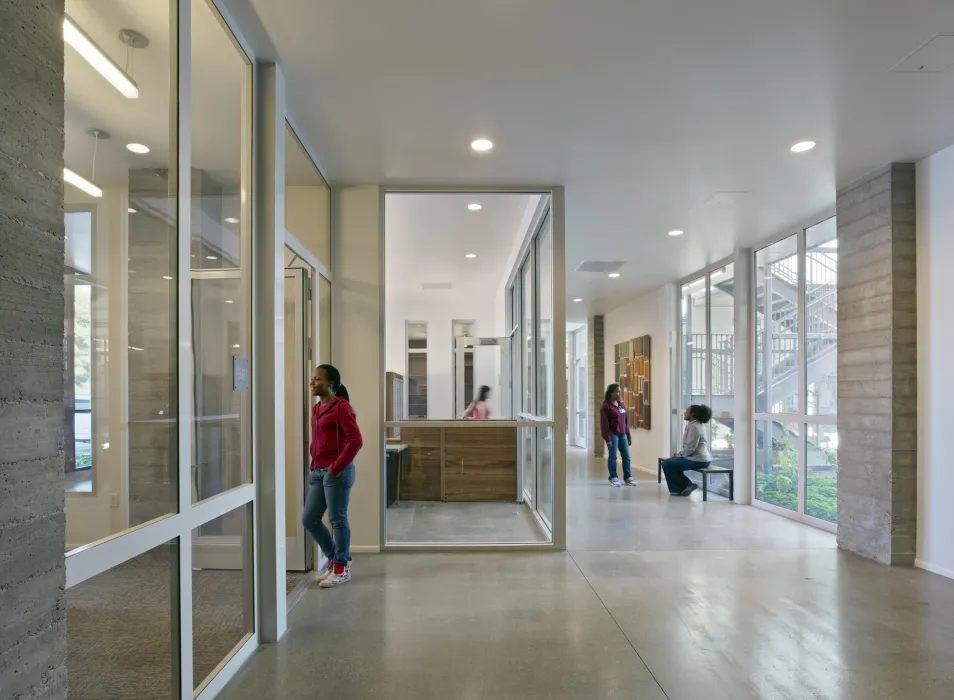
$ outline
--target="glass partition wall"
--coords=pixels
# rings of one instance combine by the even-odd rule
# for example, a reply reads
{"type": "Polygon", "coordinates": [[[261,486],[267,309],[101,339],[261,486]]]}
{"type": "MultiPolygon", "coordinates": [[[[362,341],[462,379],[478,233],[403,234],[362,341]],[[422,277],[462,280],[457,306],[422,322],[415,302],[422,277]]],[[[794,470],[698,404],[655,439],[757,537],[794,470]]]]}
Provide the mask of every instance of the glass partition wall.
{"type": "Polygon", "coordinates": [[[837,222],[833,217],[755,252],[755,465],[754,504],[834,531],[837,523],[837,255],[837,222]]]}
{"type": "MultiPolygon", "coordinates": [[[[553,541],[555,464],[554,426],[556,305],[554,301],[554,236],[547,196],[497,192],[493,193],[388,193],[385,200],[386,246],[387,404],[394,413],[394,397],[405,400],[401,419],[387,422],[384,507],[385,541],[388,546],[426,545],[542,545],[553,541]],[[506,250],[521,248],[515,258],[506,260],[506,250]],[[479,290],[502,289],[497,297],[479,290]],[[535,215],[528,227],[525,214],[535,215]]],[[[558,449],[566,450],[562,432],[558,449]]]]}
{"type": "Polygon", "coordinates": [[[120,0],[108,3],[67,0],[63,30],[65,65],[65,345],[66,555],[67,648],[71,698],[182,698],[214,694],[217,675],[228,676],[257,644],[254,523],[257,516],[251,446],[251,226],[252,62],[210,0],[120,0]],[[136,598],[136,611],[116,601],[136,598]]]}

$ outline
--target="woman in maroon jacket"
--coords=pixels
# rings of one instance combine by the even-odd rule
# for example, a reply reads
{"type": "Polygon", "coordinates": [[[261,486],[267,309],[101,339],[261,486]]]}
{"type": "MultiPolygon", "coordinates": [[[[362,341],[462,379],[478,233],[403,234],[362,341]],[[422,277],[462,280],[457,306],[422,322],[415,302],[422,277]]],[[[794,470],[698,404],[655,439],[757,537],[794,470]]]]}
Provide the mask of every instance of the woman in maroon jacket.
{"type": "Polygon", "coordinates": [[[600,415],[600,421],[602,437],[608,448],[608,460],[609,480],[612,486],[617,487],[621,486],[617,473],[617,450],[622,457],[624,479],[627,484],[635,486],[636,482],[631,473],[631,463],[629,449],[632,441],[626,408],[621,401],[621,389],[619,384],[610,384],[606,391],[604,403],[601,408],[600,415]]]}
{"type": "Polygon", "coordinates": [[[355,481],[354,459],[363,444],[355,413],[350,404],[347,389],[342,385],[339,371],[331,365],[319,365],[310,383],[312,394],[320,400],[312,409],[311,420],[312,433],[310,474],[302,521],[305,528],[317,542],[328,560],[319,577],[320,587],[329,588],[350,581],[350,545],[351,533],[347,515],[350,493],[355,481]],[[321,521],[327,509],[334,536],[321,521]]]}

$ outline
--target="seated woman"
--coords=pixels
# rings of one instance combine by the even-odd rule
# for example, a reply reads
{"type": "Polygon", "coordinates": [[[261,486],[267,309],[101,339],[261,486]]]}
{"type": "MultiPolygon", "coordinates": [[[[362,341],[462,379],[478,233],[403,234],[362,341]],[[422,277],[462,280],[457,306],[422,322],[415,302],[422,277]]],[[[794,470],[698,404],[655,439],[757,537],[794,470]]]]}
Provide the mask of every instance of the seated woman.
{"type": "Polygon", "coordinates": [[[706,405],[691,405],[685,410],[684,419],[687,423],[683,438],[681,450],[670,458],[664,460],[662,464],[670,494],[674,496],[686,497],[699,487],[692,483],[685,474],[686,470],[708,467],[711,463],[711,456],[704,426],[711,420],[712,410],[706,405]]]}
{"type": "Polygon", "coordinates": [[[476,420],[485,420],[490,418],[490,410],[488,402],[491,392],[490,386],[485,385],[480,387],[477,399],[470,404],[463,414],[463,418],[472,418],[476,420]]]}

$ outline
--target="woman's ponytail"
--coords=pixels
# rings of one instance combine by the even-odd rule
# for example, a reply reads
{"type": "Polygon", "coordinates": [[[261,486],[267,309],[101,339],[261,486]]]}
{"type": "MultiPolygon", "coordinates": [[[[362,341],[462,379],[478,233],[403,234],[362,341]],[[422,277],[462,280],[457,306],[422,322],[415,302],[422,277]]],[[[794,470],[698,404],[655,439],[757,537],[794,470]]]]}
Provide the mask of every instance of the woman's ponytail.
{"type": "Polygon", "coordinates": [[[342,398],[350,403],[350,399],[348,391],[341,382],[341,376],[339,370],[332,365],[328,364],[321,364],[318,368],[323,370],[326,377],[330,380],[333,385],[333,395],[339,398],[342,398]]]}

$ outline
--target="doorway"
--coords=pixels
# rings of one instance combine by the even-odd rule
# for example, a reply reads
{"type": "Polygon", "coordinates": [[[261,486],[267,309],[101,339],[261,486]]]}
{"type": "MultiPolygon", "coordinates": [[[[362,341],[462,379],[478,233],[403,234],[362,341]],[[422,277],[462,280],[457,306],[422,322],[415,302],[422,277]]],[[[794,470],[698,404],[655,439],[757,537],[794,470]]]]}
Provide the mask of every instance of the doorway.
{"type": "Polygon", "coordinates": [[[315,352],[314,269],[290,249],[286,249],[286,266],[284,278],[284,303],[285,431],[286,569],[289,594],[306,578],[306,573],[314,569],[314,545],[301,523],[310,463],[310,413],[313,402],[310,393],[309,384],[315,352]]]}

